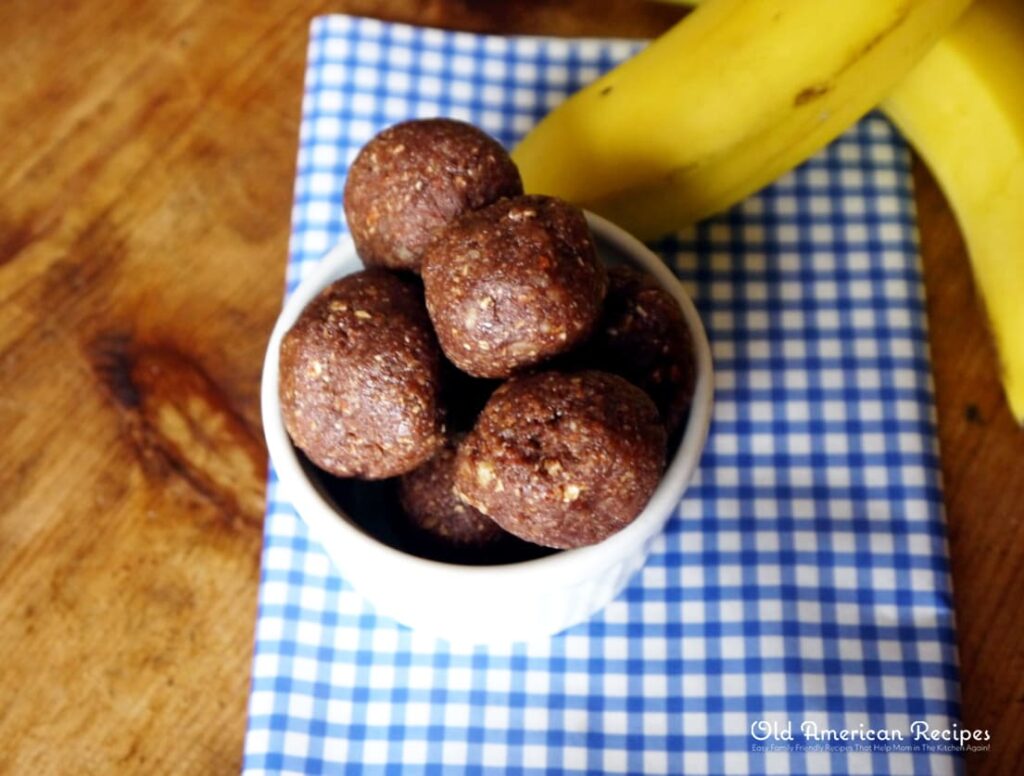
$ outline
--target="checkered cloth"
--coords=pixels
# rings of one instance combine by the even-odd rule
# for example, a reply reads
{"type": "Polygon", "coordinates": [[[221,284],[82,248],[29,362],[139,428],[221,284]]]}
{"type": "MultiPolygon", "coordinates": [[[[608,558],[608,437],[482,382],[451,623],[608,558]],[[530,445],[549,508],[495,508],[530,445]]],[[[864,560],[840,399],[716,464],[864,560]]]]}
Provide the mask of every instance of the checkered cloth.
{"type": "MultiPolygon", "coordinates": [[[[872,115],[794,173],[727,214],[655,246],[694,297],[706,324],[715,357],[717,400],[711,434],[698,474],[644,568],[621,595],[594,619],[548,641],[499,649],[456,649],[375,615],[309,536],[271,471],[244,769],[248,774],[340,771],[427,773],[946,773],[960,770],[960,755],[909,738],[915,719],[942,730],[959,718],[955,641],[908,155],[887,122],[872,115]],[[894,746],[854,740],[822,742],[801,735],[804,722],[839,731],[900,730],[907,740],[894,746]],[[762,723],[792,726],[793,740],[761,738],[762,723]]],[[[314,21],[309,54],[287,287],[291,290],[345,231],[340,198],[347,167],[360,146],[384,126],[409,117],[446,115],[469,120],[510,145],[563,97],[638,49],[637,42],[486,37],[335,16],[314,21]]]]}

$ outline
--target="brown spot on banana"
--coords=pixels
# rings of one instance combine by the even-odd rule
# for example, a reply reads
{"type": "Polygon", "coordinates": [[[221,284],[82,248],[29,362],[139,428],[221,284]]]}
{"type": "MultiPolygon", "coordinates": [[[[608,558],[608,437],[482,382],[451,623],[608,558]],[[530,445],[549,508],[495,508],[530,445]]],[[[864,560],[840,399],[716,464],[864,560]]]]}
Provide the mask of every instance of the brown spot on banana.
{"type": "Polygon", "coordinates": [[[903,5],[890,23],[869,40],[852,56],[845,63],[836,73],[831,82],[821,82],[807,86],[795,95],[793,103],[794,107],[800,107],[819,99],[829,93],[835,80],[843,74],[902,26],[906,21],[910,12],[909,6],[903,5]]]}
{"type": "Polygon", "coordinates": [[[816,100],[831,92],[831,84],[825,83],[809,85],[797,93],[793,101],[794,107],[800,107],[816,100]]]}

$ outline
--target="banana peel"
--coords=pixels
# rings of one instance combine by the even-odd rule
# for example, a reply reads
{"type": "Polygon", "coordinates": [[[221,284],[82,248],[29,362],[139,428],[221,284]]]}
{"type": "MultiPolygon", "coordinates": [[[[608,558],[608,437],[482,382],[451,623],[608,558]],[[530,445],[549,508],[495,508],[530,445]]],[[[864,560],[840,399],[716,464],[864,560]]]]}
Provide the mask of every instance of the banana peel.
{"type": "Polygon", "coordinates": [[[638,54],[567,99],[539,123],[512,152],[528,191],[558,195],[620,223],[642,238],[653,238],[731,206],[781,176],[827,144],[873,107],[930,48],[969,4],[969,0],[708,0],[638,54]]]}
{"type": "MultiPolygon", "coordinates": [[[[889,4],[898,19],[914,12],[931,14],[933,41],[920,29],[913,39],[914,57],[892,55],[885,47],[902,24],[883,24],[870,39],[864,25],[855,29],[833,17],[830,28],[848,34],[847,45],[875,63],[870,66],[850,66],[826,78],[820,61],[810,70],[781,66],[776,58],[788,39],[794,61],[804,62],[820,53],[821,41],[813,27],[783,29],[770,10],[812,14],[802,3],[732,3],[725,0],[709,0],[646,50],[569,100],[533,131],[514,152],[528,190],[559,195],[602,213],[643,237],[651,239],[729,207],[809,157],[878,102],[929,164],[955,211],[968,246],[976,282],[984,300],[1001,361],[1004,388],[1015,419],[1024,425],[1024,3],[1019,0],[979,0],[940,36],[959,11],[951,6],[923,8],[921,3],[889,4]],[[773,96],[732,89],[743,74],[773,96]],[[644,95],[632,101],[604,99],[631,86],[644,95]],[[836,95],[856,91],[844,110],[833,105],[836,95]],[[748,13],[749,28],[732,17],[748,13]],[[726,52],[714,58],[707,51],[724,47],[726,52]],[[773,78],[763,77],[769,68],[777,68],[773,78]],[[642,59],[653,48],[659,55],[642,59]]],[[[845,5],[856,15],[881,8],[872,3],[817,3],[820,13],[842,13],[845,5]]]]}
{"type": "Polygon", "coordinates": [[[1024,3],[1019,0],[979,0],[882,102],[881,106],[928,164],[949,201],[965,237],[976,285],[983,299],[1001,362],[1003,386],[1012,412],[1018,423],[1024,423],[1024,3]]]}

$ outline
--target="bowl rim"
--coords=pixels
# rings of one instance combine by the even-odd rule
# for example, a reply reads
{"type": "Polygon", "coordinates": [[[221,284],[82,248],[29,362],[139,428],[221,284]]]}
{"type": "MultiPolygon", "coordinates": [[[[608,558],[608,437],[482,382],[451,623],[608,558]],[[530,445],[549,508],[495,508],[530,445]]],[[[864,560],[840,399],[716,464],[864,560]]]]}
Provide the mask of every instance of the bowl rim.
{"type": "MultiPolygon", "coordinates": [[[[705,445],[711,421],[713,401],[713,369],[710,346],[700,316],[677,278],[657,255],[630,233],[596,214],[584,212],[597,241],[603,241],[648,272],[679,304],[691,333],[698,367],[692,402],[684,433],[647,505],[632,523],[597,544],[562,551],[534,559],[498,565],[465,565],[415,556],[390,546],[373,537],[345,517],[338,508],[331,504],[308,478],[284,427],[278,396],[278,357],[281,340],[305,307],[329,283],[363,268],[350,237],[346,236],[320,259],[316,267],[289,295],[277,319],[268,342],[261,381],[261,412],[269,456],[280,482],[298,514],[316,539],[327,545],[330,540],[344,538],[368,560],[390,565],[401,564],[411,573],[429,574],[438,579],[464,584],[499,583],[514,578],[521,584],[544,585],[580,580],[589,571],[600,570],[638,550],[662,530],[695,472],[705,445]]],[[[325,546],[328,555],[334,554],[325,546]]]]}

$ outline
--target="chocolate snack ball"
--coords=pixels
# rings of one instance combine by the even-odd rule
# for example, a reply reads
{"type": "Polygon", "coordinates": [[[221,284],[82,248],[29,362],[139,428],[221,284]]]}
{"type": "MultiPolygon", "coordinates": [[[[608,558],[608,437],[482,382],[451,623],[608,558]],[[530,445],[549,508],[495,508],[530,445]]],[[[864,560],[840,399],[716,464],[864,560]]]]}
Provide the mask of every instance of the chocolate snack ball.
{"type": "Polygon", "coordinates": [[[439,398],[440,354],[416,284],[384,270],[374,269],[354,273],[330,285],[307,306],[281,342],[279,368],[279,389],[284,423],[294,443],[319,467],[337,476],[379,479],[407,473],[431,457],[443,443],[443,415],[439,398]]]}
{"type": "Polygon", "coordinates": [[[583,212],[555,197],[525,196],[503,200],[460,217],[434,242],[424,255],[422,270],[427,306],[443,351],[456,366],[475,377],[505,377],[573,348],[589,336],[600,314],[607,283],[605,268],[598,258],[583,212]]]}
{"type": "Polygon", "coordinates": [[[692,400],[696,375],[696,358],[689,329],[678,302],[647,274],[629,267],[619,266],[609,270],[609,289],[605,300],[604,311],[583,360],[590,366],[619,374],[648,393],[658,408],[670,434],[677,429],[688,414],[692,400]]]}
{"type": "Polygon", "coordinates": [[[554,548],[572,548],[598,543],[636,519],[657,486],[665,463],[666,433],[654,404],[645,393],[619,376],[597,371],[570,373],[549,371],[510,380],[495,392],[457,453],[455,487],[460,496],[511,533],[530,542],[554,548]]]}
{"type": "Polygon", "coordinates": [[[429,461],[401,478],[399,482],[399,496],[401,505],[411,525],[439,543],[456,547],[487,547],[508,536],[494,521],[460,499],[454,492],[454,471],[457,446],[455,440],[449,440],[429,461]]]}
{"type": "Polygon", "coordinates": [[[359,254],[366,265],[418,271],[423,250],[458,215],[487,205],[502,197],[522,194],[522,185],[518,170],[503,147],[484,132],[464,122],[439,118],[407,121],[388,128],[371,139],[358,154],[350,169],[344,190],[344,206],[347,222],[359,254]]]}

